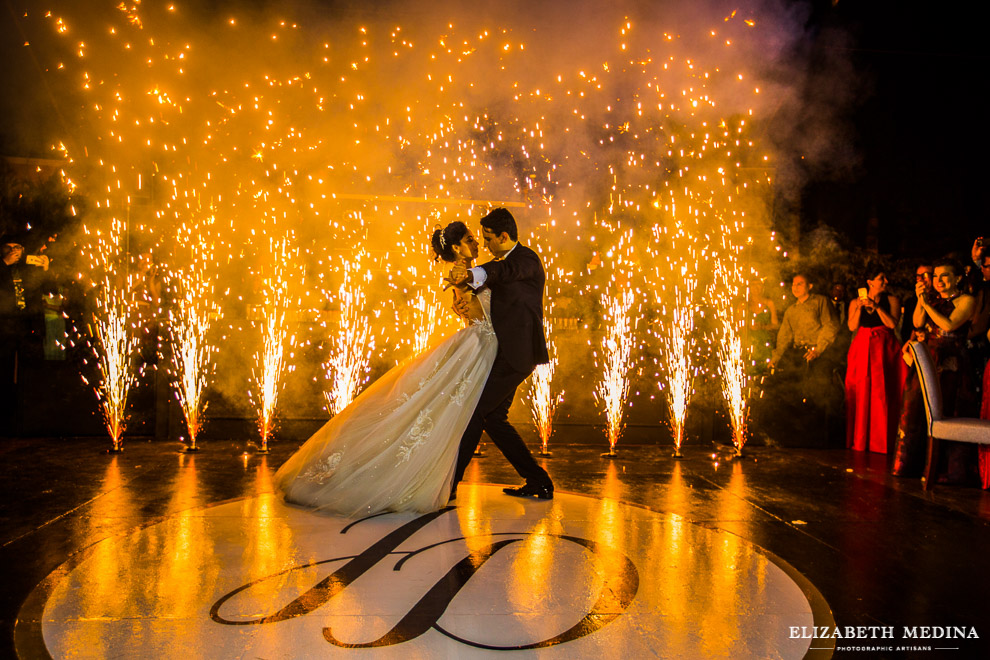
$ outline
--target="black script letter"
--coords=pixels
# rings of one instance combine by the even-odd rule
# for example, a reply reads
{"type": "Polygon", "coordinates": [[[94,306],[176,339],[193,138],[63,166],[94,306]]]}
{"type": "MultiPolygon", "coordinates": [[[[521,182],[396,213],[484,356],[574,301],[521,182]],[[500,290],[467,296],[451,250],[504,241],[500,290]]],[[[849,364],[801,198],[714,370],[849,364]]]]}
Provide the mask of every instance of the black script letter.
{"type": "Polygon", "coordinates": [[[456,507],[446,507],[437,511],[429,513],[409,522],[390,533],[338,569],[274,614],[258,619],[226,620],[218,612],[225,602],[242,591],[271,577],[269,576],[242,586],[219,599],[211,609],[210,616],[216,622],[227,625],[246,625],[275,623],[308,614],[326,603],[384,558],[403,542],[428,523],[456,507]]]}

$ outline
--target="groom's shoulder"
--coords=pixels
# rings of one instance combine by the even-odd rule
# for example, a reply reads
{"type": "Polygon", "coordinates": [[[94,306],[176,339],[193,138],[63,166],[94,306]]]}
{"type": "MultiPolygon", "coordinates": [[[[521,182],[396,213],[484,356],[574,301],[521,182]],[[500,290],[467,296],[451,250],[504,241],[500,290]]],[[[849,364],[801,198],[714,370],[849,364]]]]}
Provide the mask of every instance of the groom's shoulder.
{"type": "Polygon", "coordinates": [[[513,251],[512,253],[519,252],[520,256],[524,256],[530,258],[534,258],[539,259],[539,256],[537,252],[523,243],[517,243],[517,247],[513,251]]]}

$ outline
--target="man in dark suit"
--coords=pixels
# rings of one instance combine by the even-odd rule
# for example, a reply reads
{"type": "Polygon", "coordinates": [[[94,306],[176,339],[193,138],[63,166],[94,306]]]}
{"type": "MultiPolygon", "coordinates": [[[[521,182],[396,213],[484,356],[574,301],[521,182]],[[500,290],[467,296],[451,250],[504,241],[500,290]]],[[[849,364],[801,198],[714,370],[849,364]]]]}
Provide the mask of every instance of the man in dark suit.
{"type": "MultiPolygon", "coordinates": [[[[497,259],[469,270],[458,264],[450,272],[450,280],[456,284],[467,283],[475,290],[487,285],[491,292],[491,320],[498,342],[498,351],[479,401],[461,441],[452,492],[453,498],[484,430],[526,483],[521,487],[503,489],[508,495],[549,499],[553,497],[553,483],[545,470],[538,465],[517,431],[506,418],[517,388],[532,372],[537,364],[547,363],[549,358],[543,325],[543,298],[545,274],[540,258],[533,250],[519,243],[515,220],[505,208],[497,208],[481,219],[483,242],[497,259]]],[[[465,305],[462,300],[454,305],[465,305]]]]}

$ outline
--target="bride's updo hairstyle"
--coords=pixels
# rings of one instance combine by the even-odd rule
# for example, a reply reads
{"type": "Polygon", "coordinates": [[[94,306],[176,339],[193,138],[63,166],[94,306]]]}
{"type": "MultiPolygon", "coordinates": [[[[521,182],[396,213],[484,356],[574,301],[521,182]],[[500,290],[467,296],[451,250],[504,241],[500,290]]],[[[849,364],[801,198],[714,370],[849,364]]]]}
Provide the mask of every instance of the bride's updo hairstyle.
{"type": "Polygon", "coordinates": [[[447,262],[453,262],[458,259],[452,250],[452,246],[460,243],[462,239],[466,236],[469,230],[466,224],[460,221],[455,221],[449,224],[443,229],[436,229],[433,233],[431,241],[432,247],[435,255],[435,261],[442,259],[447,262]]]}

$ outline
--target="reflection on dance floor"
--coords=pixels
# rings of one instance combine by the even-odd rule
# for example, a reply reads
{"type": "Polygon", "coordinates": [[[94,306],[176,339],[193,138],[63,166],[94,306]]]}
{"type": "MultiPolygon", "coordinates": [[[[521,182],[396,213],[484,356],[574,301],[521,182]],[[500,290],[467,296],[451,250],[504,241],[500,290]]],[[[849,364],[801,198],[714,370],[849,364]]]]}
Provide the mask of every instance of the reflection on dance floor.
{"type": "MultiPolygon", "coordinates": [[[[139,529],[98,542],[50,576],[31,599],[39,605],[37,633],[53,657],[245,657],[290,658],[356,654],[373,645],[376,657],[488,657],[500,650],[517,650],[514,655],[585,657],[656,657],[803,657],[811,640],[789,639],[789,627],[833,624],[827,607],[816,590],[789,566],[738,537],[606,497],[600,499],[560,492],[551,503],[507,498],[496,485],[463,484],[452,507],[428,515],[388,514],[359,521],[337,519],[286,506],[270,489],[268,470],[258,469],[257,495],[209,507],[181,506],[195,501],[199,485],[193,465],[179,472],[172,491],[178,513],[139,529]]],[[[131,516],[126,488],[117,490],[121,497],[102,500],[111,516],[131,516]]],[[[98,524],[106,518],[96,512],[78,524],[98,524]]]]}

